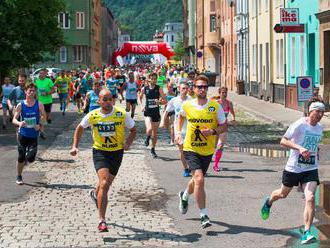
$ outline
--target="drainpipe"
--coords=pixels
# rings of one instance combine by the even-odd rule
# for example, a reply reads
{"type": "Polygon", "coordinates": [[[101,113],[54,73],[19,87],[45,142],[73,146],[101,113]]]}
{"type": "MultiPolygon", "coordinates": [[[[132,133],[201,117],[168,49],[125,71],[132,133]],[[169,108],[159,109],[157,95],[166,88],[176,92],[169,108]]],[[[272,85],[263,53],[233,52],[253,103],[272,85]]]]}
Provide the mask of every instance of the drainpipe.
{"type": "MultiPolygon", "coordinates": [[[[287,107],[287,66],[286,49],[286,44],[287,36],[288,35],[284,34],[284,46],[283,50],[284,56],[283,54],[284,64],[284,107],[287,107]]],[[[286,7],[285,4],[286,1],[285,0],[283,1],[284,5],[284,9],[286,7]]]]}
{"type": "MultiPolygon", "coordinates": [[[[259,58],[259,52],[258,35],[258,11],[259,13],[258,6],[259,8],[258,3],[258,1],[256,1],[256,81],[258,88],[258,93],[260,93],[259,90],[259,66],[258,62],[259,58]]],[[[256,96],[259,97],[259,94],[256,96]]]]}

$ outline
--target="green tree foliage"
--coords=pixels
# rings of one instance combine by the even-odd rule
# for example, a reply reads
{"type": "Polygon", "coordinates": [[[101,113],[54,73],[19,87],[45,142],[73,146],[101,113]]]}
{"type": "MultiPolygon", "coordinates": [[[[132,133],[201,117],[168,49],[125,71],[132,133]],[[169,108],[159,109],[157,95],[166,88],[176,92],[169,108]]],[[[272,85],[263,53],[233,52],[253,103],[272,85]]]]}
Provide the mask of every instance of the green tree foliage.
{"type": "Polygon", "coordinates": [[[116,0],[103,0],[107,5],[114,15],[116,20],[118,20],[121,26],[122,31],[126,32],[130,34],[133,40],[144,41],[152,40],[154,34],[156,30],[161,30],[164,28],[164,24],[168,22],[182,22],[182,0],[124,0],[120,1],[116,0]]]}
{"type": "Polygon", "coordinates": [[[174,60],[179,61],[181,61],[183,57],[185,54],[185,50],[183,42],[182,35],[180,38],[180,35],[176,42],[174,49],[175,54],[174,59],[174,60]]]}
{"type": "Polygon", "coordinates": [[[65,5],[63,0],[5,0],[0,0],[0,72],[2,76],[11,69],[15,68],[26,67],[33,63],[41,61],[43,53],[48,52],[53,53],[64,41],[62,30],[58,26],[58,13],[65,9],[65,5]]]}

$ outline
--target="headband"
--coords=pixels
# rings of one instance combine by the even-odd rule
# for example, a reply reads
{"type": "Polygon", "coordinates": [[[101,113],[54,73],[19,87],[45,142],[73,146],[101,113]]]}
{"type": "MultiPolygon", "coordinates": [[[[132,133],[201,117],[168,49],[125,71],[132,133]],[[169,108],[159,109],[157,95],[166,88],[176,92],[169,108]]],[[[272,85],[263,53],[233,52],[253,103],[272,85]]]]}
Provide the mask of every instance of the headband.
{"type": "Polygon", "coordinates": [[[314,110],[320,110],[325,111],[325,105],[321,102],[314,102],[310,105],[309,109],[309,113],[310,112],[314,110]]]}

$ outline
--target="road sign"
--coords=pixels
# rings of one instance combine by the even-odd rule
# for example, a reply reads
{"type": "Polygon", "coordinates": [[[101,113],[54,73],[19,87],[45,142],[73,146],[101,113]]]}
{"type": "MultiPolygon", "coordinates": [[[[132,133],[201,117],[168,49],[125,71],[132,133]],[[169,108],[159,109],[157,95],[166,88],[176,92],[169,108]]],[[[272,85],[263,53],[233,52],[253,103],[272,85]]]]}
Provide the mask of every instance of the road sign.
{"type": "Polygon", "coordinates": [[[297,8],[281,8],[280,11],[280,24],[284,26],[295,26],[299,25],[299,9],[297,8]]]}
{"type": "Polygon", "coordinates": [[[305,28],[304,24],[301,24],[293,26],[285,26],[280,24],[276,24],[274,27],[274,31],[277,33],[303,33],[305,32],[305,28]]]}
{"type": "Polygon", "coordinates": [[[308,76],[304,76],[300,77],[297,77],[297,97],[299,102],[301,102],[308,101],[313,95],[313,81],[312,77],[308,76]]]}

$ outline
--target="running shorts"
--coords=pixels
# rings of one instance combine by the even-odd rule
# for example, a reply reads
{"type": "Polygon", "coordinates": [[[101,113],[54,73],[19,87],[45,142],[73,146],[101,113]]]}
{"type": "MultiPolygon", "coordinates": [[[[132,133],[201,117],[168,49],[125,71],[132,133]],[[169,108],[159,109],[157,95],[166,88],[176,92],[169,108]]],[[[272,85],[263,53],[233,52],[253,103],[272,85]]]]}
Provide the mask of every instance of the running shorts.
{"type": "Polygon", "coordinates": [[[109,169],[110,174],[114,176],[116,176],[118,172],[122,162],[124,150],[123,149],[116,151],[105,151],[94,149],[93,150],[93,159],[95,170],[97,171],[102,168],[106,168],[109,169]]]}
{"type": "Polygon", "coordinates": [[[303,184],[314,181],[319,185],[320,184],[319,180],[318,171],[317,169],[315,170],[307,171],[299,173],[297,173],[289,172],[285,170],[283,171],[282,180],[282,184],[287,187],[291,187],[300,185],[298,184],[303,184]]]}
{"type": "Polygon", "coordinates": [[[212,160],[213,155],[203,156],[198,154],[194,152],[188,151],[183,151],[183,154],[186,161],[190,170],[192,171],[200,169],[202,170],[204,175],[205,175],[212,160]]]}
{"type": "Polygon", "coordinates": [[[23,136],[19,134],[18,137],[18,162],[21,163],[27,161],[30,163],[34,162],[36,157],[38,144],[38,138],[31,138],[23,136]]]}

